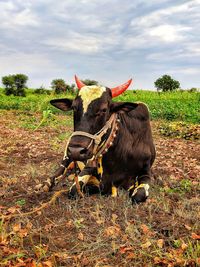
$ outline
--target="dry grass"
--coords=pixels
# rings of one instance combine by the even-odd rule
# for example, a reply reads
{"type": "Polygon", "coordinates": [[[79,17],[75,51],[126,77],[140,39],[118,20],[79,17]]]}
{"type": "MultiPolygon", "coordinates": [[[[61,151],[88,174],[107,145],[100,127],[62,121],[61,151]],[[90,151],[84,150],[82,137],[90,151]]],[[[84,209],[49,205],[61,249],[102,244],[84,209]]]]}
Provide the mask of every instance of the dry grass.
{"type": "MultiPolygon", "coordinates": [[[[0,224],[0,257],[2,266],[94,266],[98,267],[119,266],[197,266],[200,258],[200,247],[197,240],[199,236],[199,181],[199,146],[197,142],[178,139],[163,138],[158,133],[158,124],[153,122],[154,135],[157,151],[157,159],[153,168],[152,188],[150,197],[145,204],[132,206],[126,191],[120,191],[118,198],[105,197],[97,195],[69,201],[63,193],[55,202],[28,216],[21,215],[24,213],[30,211],[51,199],[54,192],[36,195],[33,190],[35,185],[49,176],[57,166],[62,156],[64,148],[66,127],[61,123],[55,127],[54,122],[35,131],[21,124],[22,118],[27,124],[29,117],[33,120],[33,115],[37,123],[40,118],[33,114],[25,119],[11,111],[7,112],[1,111],[1,137],[0,150],[1,154],[0,201],[1,213],[5,215],[14,214],[22,214],[17,217],[3,219],[0,224]]],[[[58,117],[59,122],[64,117],[58,117]]]]}

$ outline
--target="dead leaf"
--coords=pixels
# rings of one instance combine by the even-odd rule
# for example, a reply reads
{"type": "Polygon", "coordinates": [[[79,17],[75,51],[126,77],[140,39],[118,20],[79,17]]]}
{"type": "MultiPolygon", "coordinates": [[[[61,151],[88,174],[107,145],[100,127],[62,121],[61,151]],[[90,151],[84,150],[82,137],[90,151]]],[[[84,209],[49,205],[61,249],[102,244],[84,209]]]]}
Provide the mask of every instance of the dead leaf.
{"type": "Polygon", "coordinates": [[[181,246],[181,248],[183,251],[187,249],[188,247],[188,245],[187,244],[183,242],[181,246]]]}
{"type": "Polygon", "coordinates": [[[18,223],[13,225],[13,230],[15,233],[20,231],[21,227],[21,223],[18,223]]]}
{"type": "Polygon", "coordinates": [[[140,227],[142,230],[144,234],[148,234],[150,231],[148,226],[144,224],[143,223],[140,227]]]}
{"type": "Polygon", "coordinates": [[[12,214],[16,212],[17,211],[19,211],[19,207],[17,206],[12,206],[14,207],[10,207],[7,211],[12,214]]]}
{"type": "Polygon", "coordinates": [[[22,238],[27,236],[28,232],[28,231],[25,227],[24,229],[20,229],[19,232],[19,236],[22,238]]]}
{"type": "Polygon", "coordinates": [[[187,230],[191,230],[192,228],[189,226],[185,224],[186,225],[184,225],[187,230]]]}
{"type": "Polygon", "coordinates": [[[124,247],[120,247],[119,252],[122,254],[124,254],[129,251],[133,250],[133,247],[122,246],[124,247]]]}
{"type": "Polygon", "coordinates": [[[72,220],[68,220],[70,221],[66,222],[66,227],[70,229],[74,228],[74,225],[72,220]]]}
{"type": "Polygon", "coordinates": [[[84,240],[84,236],[83,233],[79,232],[78,237],[79,240],[83,241],[84,240]]]}
{"type": "Polygon", "coordinates": [[[112,236],[112,238],[117,238],[120,234],[121,230],[120,226],[116,225],[117,226],[111,226],[106,229],[105,228],[105,232],[106,236],[112,236]]]}
{"type": "Polygon", "coordinates": [[[105,221],[105,219],[103,218],[98,218],[100,219],[96,220],[96,223],[99,225],[103,224],[105,221]]]}
{"type": "Polygon", "coordinates": [[[146,248],[150,247],[152,245],[150,241],[147,241],[147,242],[141,245],[141,246],[143,249],[146,248]]]}
{"type": "Polygon", "coordinates": [[[27,258],[26,265],[24,266],[29,267],[37,267],[38,265],[37,266],[35,260],[31,259],[32,260],[28,259],[27,258]],[[27,261],[28,261],[28,262],[27,263],[27,261]]]}
{"type": "Polygon", "coordinates": [[[52,267],[53,266],[51,261],[50,260],[46,260],[48,261],[42,262],[43,267],[52,267]]]}
{"type": "Polygon", "coordinates": [[[50,232],[50,231],[54,226],[54,224],[52,223],[45,225],[44,229],[46,230],[44,231],[50,232]]]}
{"type": "Polygon", "coordinates": [[[33,226],[34,225],[30,222],[28,222],[26,226],[27,229],[31,229],[33,226]]]}
{"type": "Polygon", "coordinates": [[[132,252],[128,252],[128,256],[127,254],[126,259],[133,259],[137,256],[132,252]]]}
{"type": "Polygon", "coordinates": [[[191,235],[192,239],[196,240],[200,240],[200,235],[196,234],[197,233],[192,233],[191,235]]]}
{"type": "Polygon", "coordinates": [[[157,245],[159,248],[163,248],[164,242],[164,240],[163,239],[159,239],[158,241],[157,239],[157,245]]]}

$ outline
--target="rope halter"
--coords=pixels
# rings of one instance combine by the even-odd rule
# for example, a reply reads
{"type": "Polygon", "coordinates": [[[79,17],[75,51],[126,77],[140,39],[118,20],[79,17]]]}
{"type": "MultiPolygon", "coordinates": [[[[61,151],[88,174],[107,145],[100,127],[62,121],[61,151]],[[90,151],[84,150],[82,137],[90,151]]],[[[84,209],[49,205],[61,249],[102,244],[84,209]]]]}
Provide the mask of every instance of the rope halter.
{"type": "Polygon", "coordinates": [[[87,137],[91,139],[91,141],[87,147],[87,149],[94,143],[93,153],[93,157],[96,158],[100,157],[101,155],[105,153],[112,144],[113,141],[116,136],[116,131],[118,130],[117,121],[118,123],[119,119],[117,119],[117,114],[115,113],[113,113],[109,119],[100,131],[99,131],[95,134],[94,135],[86,132],[81,131],[77,131],[73,132],[68,141],[65,149],[64,158],[62,159],[66,159],[67,157],[67,152],[68,146],[72,137],[75,136],[82,136],[87,137]],[[110,128],[111,130],[111,131],[107,139],[104,140],[102,144],[102,137],[107,133],[110,128]]]}

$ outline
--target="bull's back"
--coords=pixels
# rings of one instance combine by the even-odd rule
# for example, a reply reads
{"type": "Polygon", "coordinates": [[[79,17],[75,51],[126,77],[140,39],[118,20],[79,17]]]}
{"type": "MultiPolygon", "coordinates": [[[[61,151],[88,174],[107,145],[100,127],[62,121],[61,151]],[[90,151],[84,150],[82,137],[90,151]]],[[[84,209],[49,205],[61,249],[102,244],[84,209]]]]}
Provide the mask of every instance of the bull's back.
{"type": "Polygon", "coordinates": [[[119,113],[120,124],[119,125],[119,131],[113,147],[110,148],[104,159],[104,165],[105,171],[111,175],[113,180],[114,179],[124,180],[124,177],[136,176],[144,170],[146,171],[150,170],[151,165],[152,165],[155,158],[155,150],[152,137],[149,115],[149,111],[146,105],[142,103],[138,103],[137,108],[127,113],[119,113]]]}

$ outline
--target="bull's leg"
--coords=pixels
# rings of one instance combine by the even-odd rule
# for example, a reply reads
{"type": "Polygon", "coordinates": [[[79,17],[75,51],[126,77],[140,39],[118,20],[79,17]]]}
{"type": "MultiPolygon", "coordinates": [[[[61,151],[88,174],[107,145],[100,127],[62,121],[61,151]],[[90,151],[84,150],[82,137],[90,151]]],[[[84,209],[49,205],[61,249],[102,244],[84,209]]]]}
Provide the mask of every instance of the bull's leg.
{"type": "Polygon", "coordinates": [[[129,190],[129,195],[131,198],[133,203],[138,203],[146,201],[147,197],[149,196],[150,180],[150,175],[148,174],[143,174],[145,175],[141,175],[138,177],[137,178],[134,186],[132,186],[129,190]]]}
{"type": "MultiPolygon", "coordinates": [[[[79,173],[78,178],[78,180],[81,192],[84,192],[85,187],[88,183],[89,186],[89,182],[92,178],[96,169],[97,168],[91,167],[87,167],[87,166],[79,173]]],[[[68,193],[68,197],[71,198],[76,198],[78,195],[77,186],[74,182],[68,193]]]]}
{"type": "Polygon", "coordinates": [[[52,176],[42,183],[43,184],[36,185],[35,190],[36,192],[40,192],[42,191],[47,192],[51,190],[63,177],[65,172],[72,161],[68,158],[64,160],[63,160],[60,166],[56,171],[53,176],[52,176]]]}

